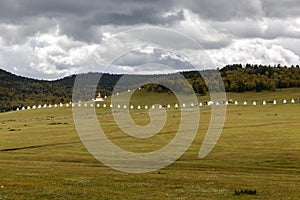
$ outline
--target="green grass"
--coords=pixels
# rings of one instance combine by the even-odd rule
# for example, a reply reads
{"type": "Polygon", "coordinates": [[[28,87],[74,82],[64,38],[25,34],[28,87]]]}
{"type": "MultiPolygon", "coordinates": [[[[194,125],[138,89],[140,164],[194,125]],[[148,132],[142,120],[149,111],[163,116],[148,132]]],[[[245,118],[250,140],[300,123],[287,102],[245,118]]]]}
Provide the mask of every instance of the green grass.
{"type": "MultiPolygon", "coordinates": [[[[142,174],[130,174],[117,171],[105,166],[91,156],[80,141],[74,126],[71,108],[52,108],[20,111],[0,114],[0,199],[289,199],[300,199],[300,110],[300,103],[259,106],[228,106],[225,126],[219,141],[211,153],[203,160],[198,159],[198,152],[207,129],[210,116],[210,107],[200,107],[201,122],[197,136],[191,146],[182,157],[166,168],[153,172],[142,174]],[[239,189],[256,190],[256,195],[241,194],[236,196],[235,192],[239,189]]],[[[147,152],[160,148],[169,142],[174,136],[178,126],[180,114],[175,108],[167,111],[168,119],[161,133],[149,139],[136,139],[122,133],[114,123],[110,109],[97,108],[97,116],[107,135],[115,144],[127,150],[138,152],[147,152]]],[[[230,98],[241,101],[246,100],[258,100],[289,99],[299,97],[300,89],[289,89],[281,91],[256,93],[226,94],[230,98]]],[[[132,104],[147,103],[158,103],[165,104],[176,101],[170,94],[152,94],[141,92],[135,94],[132,100],[132,104]]],[[[131,114],[136,123],[144,125],[150,121],[146,110],[132,110],[131,114]]],[[[205,101],[208,96],[199,96],[200,101],[205,101]]]]}

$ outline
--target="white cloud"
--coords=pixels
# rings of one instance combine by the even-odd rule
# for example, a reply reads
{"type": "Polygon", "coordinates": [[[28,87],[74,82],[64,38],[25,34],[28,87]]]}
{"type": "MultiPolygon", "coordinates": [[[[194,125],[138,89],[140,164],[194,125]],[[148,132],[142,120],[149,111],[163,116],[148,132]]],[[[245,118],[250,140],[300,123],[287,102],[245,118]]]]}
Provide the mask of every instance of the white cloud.
{"type": "Polygon", "coordinates": [[[208,53],[217,66],[222,67],[227,64],[237,63],[241,63],[245,64],[247,63],[272,65],[277,64],[287,65],[289,66],[293,64],[298,64],[300,60],[298,55],[291,51],[292,50],[287,49],[280,45],[261,39],[248,39],[246,40],[236,40],[233,44],[228,47],[216,50],[209,50],[208,53]]]}

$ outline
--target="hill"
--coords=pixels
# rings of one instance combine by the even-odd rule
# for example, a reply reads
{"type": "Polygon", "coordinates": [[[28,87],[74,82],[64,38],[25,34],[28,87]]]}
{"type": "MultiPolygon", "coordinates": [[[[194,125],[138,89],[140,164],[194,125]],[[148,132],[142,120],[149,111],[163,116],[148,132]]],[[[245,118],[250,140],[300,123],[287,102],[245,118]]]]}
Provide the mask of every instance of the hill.
{"type": "MultiPolygon", "coordinates": [[[[0,199],[219,199],[300,199],[299,187],[300,171],[299,167],[300,163],[299,115],[300,103],[290,104],[283,104],[260,106],[229,105],[227,111],[227,117],[221,137],[211,153],[204,159],[198,159],[198,153],[209,124],[211,113],[211,107],[203,106],[200,110],[201,119],[196,137],[190,147],[181,157],[168,167],[152,172],[140,174],[131,174],[114,170],[106,166],[94,158],[83,145],[76,131],[71,108],[50,108],[0,113],[0,156],[1,162],[0,199]],[[242,189],[256,191],[256,194],[235,194],[242,189]]],[[[114,144],[125,150],[132,152],[152,152],[163,147],[173,139],[179,129],[181,112],[177,109],[166,109],[167,119],[163,129],[153,137],[147,138],[135,138],[123,132],[115,121],[110,108],[97,108],[96,113],[99,123],[107,136],[114,144]]],[[[250,94],[252,99],[261,100],[266,98],[279,99],[299,93],[300,89],[292,88],[277,92],[265,91],[261,92],[229,93],[233,98],[248,99],[250,94]]],[[[137,103],[146,101],[153,104],[158,99],[172,101],[172,96],[165,93],[157,93],[153,95],[145,91],[138,91],[134,98],[137,103]]],[[[145,109],[131,111],[131,116],[136,123],[142,126],[150,122],[149,112],[145,109]]]]}
{"type": "MultiPolygon", "coordinates": [[[[45,104],[62,103],[71,102],[73,86],[76,76],[74,75],[53,81],[37,80],[18,76],[0,69],[0,112],[12,110],[23,106],[45,104]]],[[[252,65],[248,64],[244,67],[240,64],[235,64],[233,65],[229,65],[219,70],[223,80],[225,88],[227,92],[238,92],[253,91],[260,92],[264,90],[270,90],[272,91],[283,88],[300,87],[300,70],[299,66],[283,67],[279,65],[275,66],[252,65]]],[[[88,80],[102,75],[95,92],[100,91],[102,95],[111,95],[115,85],[122,76],[123,75],[93,73],[81,74],[81,75],[88,80]]],[[[206,94],[208,90],[206,85],[198,71],[191,71],[187,72],[180,72],[190,83],[192,85],[195,92],[202,95],[206,94]]],[[[166,76],[158,75],[128,75],[128,80],[135,80],[137,85],[141,79],[147,79],[164,77],[164,81],[169,81],[169,84],[177,84],[178,88],[182,88],[182,82],[177,81],[174,74],[170,74],[166,76]]],[[[167,87],[156,84],[150,84],[142,86],[146,91],[153,92],[169,92],[167,87]]],[[[124,84],[120,89],[120,92],[124,91],[128,89],[128,85],[124,84]]],[[[207,71],[203,71],[200,73],[211,73],[208,69],[207,71]]]]}

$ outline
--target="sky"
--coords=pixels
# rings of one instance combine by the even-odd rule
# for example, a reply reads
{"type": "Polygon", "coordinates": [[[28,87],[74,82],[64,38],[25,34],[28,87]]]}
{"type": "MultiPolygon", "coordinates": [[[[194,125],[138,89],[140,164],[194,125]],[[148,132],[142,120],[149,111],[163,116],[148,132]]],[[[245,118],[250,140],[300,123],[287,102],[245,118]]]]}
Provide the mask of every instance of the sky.
{"type": "Polygon", "coordinates": [[[119,73],[154,73],[185,70],[193,68],[202,69],[222,67],[228,64],[239,63],[263,64],[272,65],[278,64],[291,66],[299,64],[300,59],[300,5],[299,0],[213,0],[101,0],[0,0],[0,68],[22,76],[40,79],[55,79],[64,77],[69,75],[92,71],[119,73]]]}

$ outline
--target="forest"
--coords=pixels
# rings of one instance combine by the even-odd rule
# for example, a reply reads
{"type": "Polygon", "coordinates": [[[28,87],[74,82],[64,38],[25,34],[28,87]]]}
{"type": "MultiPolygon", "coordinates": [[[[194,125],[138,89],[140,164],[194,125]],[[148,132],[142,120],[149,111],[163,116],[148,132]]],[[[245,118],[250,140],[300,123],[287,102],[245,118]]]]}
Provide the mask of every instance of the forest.
{"type": "MultiPolygon", "coordinates": [[[[73,86],[76,76],[74,75],[53,81],[37,80],[18,76],[0,69],[0,112],[14,110],[23,106],[38,105],[70,102],[72,99],[73,86]]],[[[219,71],[223,81],[226,92],[240,92],[253,91],[260,92],[264,90],[269,90],[274,91],[277,89],[295,87],[300,87],[300,70],[299,65],[286,67],[279,64],[274,66],[260,65],[255,65],[247,64],[243,66],[242,64],[232,64],[216,70],[219,71]]],[[[114,74],[89,73],[80,75],[87,79],[101,75],[95,94],[100,91],[102,96],[108,96],[115,92],[127,91],[127,89],[132,89],[139,86],[140,81],[147,79],[149,83],[153,80],[159,80],[160,84],[146,84],[141,87],[150,92],[171,92],[168,88],[162,85],[169,85],[179,90],[184,87],[185,82],[177,79],[178,75],[174,74],[162,75],[126,75],[124,79],[124,75],[114,74]],[[115,86],[122,76],[125,81],[124,83],[115,90],[115,86]],[[131,80],[135,80],[134,84],[131,80]]],[[[192,87],[195,92],[199,94],[204,95],[208,93],[209,88],[201,75],[207,73],[216,74],[214,70],[206,70],[204,71],[192,71],[180,72],[179,74],[185,77],[192,87]]],[[[221,83],[213,83],[217,85],[221,83]]],[[[94,89],[92,86],[90,89],[94,89]]]]}

